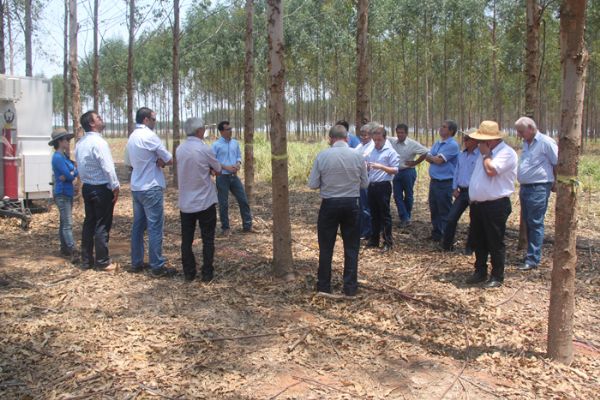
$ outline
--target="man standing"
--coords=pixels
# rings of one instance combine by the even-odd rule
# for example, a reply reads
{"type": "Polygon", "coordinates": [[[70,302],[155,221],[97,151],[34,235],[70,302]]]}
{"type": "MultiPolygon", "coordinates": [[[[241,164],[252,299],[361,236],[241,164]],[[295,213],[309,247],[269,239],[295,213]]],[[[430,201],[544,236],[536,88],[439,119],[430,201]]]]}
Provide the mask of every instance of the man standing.
{"type": "Polygon", "coordinates": [[[351,133],[350,134],[349,123],[345,120],[341,120],[337,122],[336,121],[336,125],[340,125],[344,126],[347,132],[348,137],[348,141],[347,142],[350,148],[357,148],[357,147],[361,142],[358,136],[351,133]]]}
{"type": "Polygon", "coordinates": [[[394,176],[393,183],[393,194],[400,220],[399,227],[404,228],[410,225],[412,209],[414,200],[413,190],[417,175],[415,167],[423,161],[426,157],[428,150],[427,148],[415,140],[408,138],[408,125],[401,123],[396,126],[396,138],[391,137],[389,140],[399,157],[399,172],[394,176]],[[419,156],[416,160],[415,156],[419,156]]]}
{"type": "MultiPolygon", "coordinates": [[[[480,155],[477,141],[471,138],[469,134],[465,134],[463,140],[465,149],[458,155],[457,162],[452,184],[454,201],[448,214],[442,242],[442,248],[447,251],[452,251],[454,247],[454,241],[457,225],[463,213],[469,205],[469,197],[468,193],[470,180],[476,163],[480,155]]],[[[469,240],[466,241],[465,254],[472,254],[470,247],[469,240]]]]}
{"type": "Polygon", "coordinates": [[[491,288],[500,287],[504,279],[504,268],[506,251],[504,241],[506,222],[511,212],[510,196],[514,191],[514,183],[517,173],[517,156],[514,150],[502,140],[505,135],[499,130],[498,123],[491,121],[483,121],[478,130],[469,136],[479,142],[479,150],[481,155],[477,161],[469,183],[470,215],[471,216],[470,233],[471,244],[476,254],[475,271],[473,275],[467,279],[466,283],[473,284],[485,281],[487,277],[487,261],[489,253],[492,266],[491,277],[484,287],[491,288]]]}
{"type": "Polygon", "coordinates": [[[340,124],[332,127],[329,133],[331,147],[319,153],[316,158],[310,175],[308,184],[311,189],[319,189],[322,200],[318,220],[319,264],[317,290],[322,292],[331,293],[331,265],[338,228],[340,228],[344,247],[344,278],[343,293],[348,296],[355,296],[358,287],[357,278],[358,257],[360,242],[360,234],[359,219],[360,215],[359,202],[359,189],[367,187],[368,183],[366,167],[362,156],[349,148],[346,128],[340,124]]]}
{"type": "Polygon", "coordinates": [[[392,191],[392,183],[393,177],[398,171],[399,163],[399,159],[398,155],[389,142],[386,137],[386,131],[383,126],[379,125],[372,130],[372,139],[374,142],[374,147],[367,159],[369,183],[368,192],[368,198],[372,219],[372,235],[367,247],[379,247],[380,236],[383,227],[383,234],[384,244],[383,251],[386,252],[390,250],[393,244],[392,233],[392,220],[390,210],[390,199],[392,191]]]}
{"type": "Polygon", "coordinates": [[[216,215],[217,191],[210,175],[218,175],[221,171],[221,165],[217,160],[211,148],[203,142],[205,130],[203,122],[200,118],[189,118],[184,125],[184,130],[188,138],[177,148],[176,153],[182,238],[181,245],[182,263],[186,281],[194,281],[196,274],[196,262],[192,247],[195,231],[196,223],[199,225],[203,247],[202,281],[207,282],[213,279],[214,242],[216,223],[216,215]]]}
{"type": "Polygon", "coordinates": [[[431,164],[429,170],[430,179],[429,196],[429,205],[430,209],[432,226],[431,239],[438,242],[442,239],[446,223],[446,219],[452,204],[452,183],[457,161],[457,157],[460,151],[460,147],[454,138],[457,131],[457,125],[455,121],[447,120],[442,125],[439,133],[441,140],[438,140],[432,147],[430,152],[426,156],[426,160],[431,164]]]}
{"type": "MultiPolygon", "coordinates": [[[[371,225],[371,215],[368,203],[368,192],[367,188],[361,188],[360,191],[360,201],[359,201],[361,213],[360,218],[360,235],[361,239],[370,239],[372,234],[371,225]]],[[[373,123],[368,123],[360,127],[359,134],[360,144],[355,149],[356,152],[362,156],[365,161],[366,166],[366,159],[374,148],[374,143],[371,137],[371,130],[373,127],[373,123]]]]}
{"type": "Polygon", "coordinates": [[[243,185],[237,174],[241,167],[241,153],[238,141],[232,138],[232,128],[228,121],[223,121],[218,124],[218,130],[221,137],[211,145],[217,159],[221,163],[222,173],[216,177],[216,182],[219,206],[219,214],[221,223],[222,235],[227,237],[230,233],[228,211],[228,206],[229,190],[233,194],[237,201],[240,209],[244,232],[252,232],[252,217],[249,204],[247,198],[243,185]]]}
{"type": "Polygon", "coordinates": [[[520,202],[527,231],[527,253],[523,264],[517,269],[525,271],[537,268],[541,260],[541,253],[544,236],[544,220],[548,204],[548,200],[555,181],[555,170],[558,160],[558,148],[555,140],[539,132],[535,123],[531,118],[521,117],[515,123],[515,127],[519,136],[523,139],[523,148],[518,167],[518,181],[520,185],[520,202]]]}
{"type": "Polygon", "coordinates": [[[171,276],[175,274],[176,269],[165,267],[165,259],[162,254],[164,215],[163,192],[166,187],[165,179],[162,168],[173,163],[172,156],[166,149],[161,140],[153,131],[156,123],[156,113],[147,107],[141,107],[136,114],[136,129],[131,133],[127,145],[127,151],[132,172],[131,179],[131,189],[133,204],[133,220],[131,236],[131,252],[132,272],[141,272],[144,268],[144,232],[148,230],[148,242],[149,264],[152,274],[156,276],[171,276]]]}
{"type": "Polygon", "coordinates": [[[105,126],[102,119],[96,111],[88,111],[81,116],[80,121],[85,133],[76,145],[76,160],[80,179],[82,183],[82,194],[85,210],[85,217],[82,232],[81,259],[81,269],[89,269],[95,267],[102,270],[109,270],[113,269],[109,255],[108,245],[114,207],[118,199],[120,185],[115,170],[113,158],[108,144],[103,138],[101,134],[105,126]]]}

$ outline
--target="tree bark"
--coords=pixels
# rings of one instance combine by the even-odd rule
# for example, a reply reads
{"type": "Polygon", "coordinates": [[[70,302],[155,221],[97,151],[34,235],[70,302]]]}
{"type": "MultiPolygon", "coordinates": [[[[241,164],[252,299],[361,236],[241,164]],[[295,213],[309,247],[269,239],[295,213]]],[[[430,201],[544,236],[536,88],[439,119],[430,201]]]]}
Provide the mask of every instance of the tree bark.
{"type": "Polygon", "coordinates": [[[130,135],[134,128],[133,105],[133,76],[134,56],[135,34],[135,0],[129,0],[129,34],[128,51],[127,74],[126,94],[127,98],[127,135],[130,135]]]}
{"type": "Polygon", "coordinates": [[[6,0],[0,0],[0,74],[6,74],[5,55],[5,37],[4,26],[5,4],[6,0]]]}
{"type": "Polygon", "coordinates": [[[29,77],[33,77],[32,68],[32,0],[25,0],[25,27],[24,31],[25,39],[25,76],[29,77]]]}
{"type": "Polygon", "coordinates": [[[94,110],[98,110],[99,104],[99,58],[98,27],[99,0],[94,0],[93,11],[93,74],[92,78],[93,92],[93,106],[94,110]]]}
{"type": "Polygon", "coordinates": [[[64,30],[63,53],[63,124],[66,130],[69,126],[69,81],[68,77],[69,69],[69,46],[68,48],[69,40],[69,0],[64,0],[64,9],[65,13],[64,18],[64,30]]]}
{"type": "MultiPolygon", "coordinates": [[[[245,48],[244,81],[244,176],[245,190],[249,201],[252,202],[253,198],[254,174],[254,154],[253,149],[254,127],[255,98],[254,95],[254,53],[253,30],[254,6],[254,0],[246,0],[246,25],[245,48]]],[[[295,108],[299,108],[298,103],[295,108]]]]}
{"type": "Polygon", "coordinates": [[[70,77],[71,96],[72,106],[72,121],[73,131],[78,139],[82,134],[79,121],[81,105],[80,96],[80,91],[78,67],[78,50],[77,43],[78,31],[77,8],[77,0],[70,0],[69,7],[69,43],[70,65],[71,76],[70,77]]]}
{"type": "Polygon", "coordinates": [[[525,78],[526,76],[525,89],[525,113],[528,117],[533,118],[536,123],[540,123],[539,86],[540,58],[539,50],[540,42],[540,29],[542,13],[542,8],[537,0],[527,0],[526,9],[527,24],[526,39],[525,78]]]}
{"type": "Polygon", "coordinates": [[[573,327],[575,295],[575,275],[577,259],[576,246],[577,218],[577,181],[584,95],[586,74],[589,57],[585,46],[584,37],[586,0],[563,0],[560,11],[560,47],[563,82],[561,100],[561,121],[559,145],[559,156],[557,170],[557,191],[555,233],[556,237],[553,258],[552,281],[551,285],[548,330],[548,356],[564,364],[570,364],[573,360],[573,327]]]}
{"type": "Polygon", "coordinates": [[[289,211],[288,162],[285,111],[285,76],[283,36],[283,7],[282,0],[267,0],[268,61],[270,93],[269,100],[271,150],[273,211],[273,271],[276,276],[287,276],[292,273],[293,261],[291,242],[291,227],[289,211]]]}
{"type": "Polygon", "coordinates": [[[356,45],[357,49],[357,76],[356,109],[356,118],[355,120],[356,132],[359,132],[360,128],[364,123],[369,122],[371,118],[370,113],[369,65],[368,50],[368,22],[369,0],[358,0],[357,7],[357,12],[358,16],[357,27],[356,45]]]}
{"type": "Polygon", "coordinates": [[[172,57],[172,86],[173,96],[172,100],[173,108],[173,128],[172,132],[173,138],[173,145],[172,152],[174,159],[172,170],[174,182],[177,186],[177,164],[175,159],[176,155],[176,151],[180,141],[180,106],[179,102],[180,96],[179,72],[180,66],[180,58],[179,54],[180,42],[180,0],[174,0],[173,4],[174,10],[173,38],[172,57]]]}

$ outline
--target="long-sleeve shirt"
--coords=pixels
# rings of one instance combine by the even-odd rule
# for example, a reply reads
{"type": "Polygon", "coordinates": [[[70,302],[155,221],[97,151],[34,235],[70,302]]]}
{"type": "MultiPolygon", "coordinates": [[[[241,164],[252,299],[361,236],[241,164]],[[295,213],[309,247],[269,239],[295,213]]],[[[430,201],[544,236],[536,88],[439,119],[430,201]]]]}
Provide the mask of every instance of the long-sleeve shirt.
{"type": "Polygon", "coordinates": [[[351,149],[347,143],[342,141],[337,141],[331,147],[320,152],[315,159],[309,178],[308,185],[311,189],[320,189],[320,194],[323,199],[332,198],[360,197],[360,188],[366,188],[368,184],[366,165],[362,156],[355,151],[351,149]]]}
{"type": "Polygon", "coordinates": [[[420,156],[427,153],[428,149],[420,143],[413,139],[407,137],[403,142],[399,142],[397,138],[393,137],[390,137],[389,140],[391,144],[394,149],[398,154],[399,158],[399,170],[403,170],[409,168],[413,168],[406,165],[406,161],[414,161],[416,156],[420,156]]]}
{"type": "MultiPolygon", "coordinates": [[[[216,156],[217,160],[224,166],[231,166],[235,165],[242,160],[241,152],[240,147],[238,141],[232,138],[228,141],[221,137],[213,143],[212,146],[213,151],[216,156]]],[[[222,174],[226,175],[232,173],[223,169],[222,174]]]]}
{"type": "Polygon", "coordinates": [[[115,167],[111,152],[108,144],[102,137],[100,133],[94,132],[86,132],[84,136],[78,142],[75,150],[77,166],[79,171],[79,177],[84,184],[97,185],[106,185],[111,191],[120,187],[119,182],[116,174],[115,167]]]}
{"type": "Polygon", "coordinates": [[[516,152],[504,142],[502,142],[490,152],[492,164],[498,174],[494,176],[488,176],[483,165],[485,157],[479,156],[469,184],[469,200],[479,202],[490,201],[509,196],[513,193],[515,189],[514,184],[517,173],[517,166],[518,158],[516,152]]]}
{"type": "MultiPolygon", "coordinates": [[[[394,168],[397,170],[399,166],[399,157],[389,141],[388,139],[380,150],[374,148],[369,155],[366,160],[369,163],[378,163],[388,167],[394,168]]],[[[369,183],[392,181],[394,176],[397,171],[393,174],[389,174],[383,170],[370,168],[368,172],[369,183]]]]}
{"type": "Polygon", "coordinates": [[[431,179],[444,180],[453,179],[457,161],[457,157],[460,151],[460,147],[453,137],[449,137],[444,140],[437,141],[432,147],[430,153],[433,157],[439,155],[444,159],[444,163],[438,164],[433,163],[430,165],[429,172],[431,179]]]}
{"type": "Polygon", "coordinates": [[[78,176],[78,171],[73,162],[63,153],[59,151],[55,151],[52,158],[52,165],[54,177],[54,195],[62,195],[72,197],[74,193],[73,184],[74,179],[78,176]],[[64,177],[62,180],[60,176],[64,177]]]}
{"type": "Polygon", "coordinates": [[[558,161],[558,148],[555,140],[544,134],[537,132],[530,144],[525,141],[523,143],[523,150],[519,160],[518,173],[518,180],[520,184],[548,183],[554,181],[554,174],[553,170],[558,161]]]}
{"type": "Polygon", "coordinates": [[[461,152],[458,156],[457,162],[457,166],[454,173],[453,182],[452,186],[455,191],[458,188],[468,188],[473,170],[474,172],[475,165],[480,155],[479,149],[475,148],[471,153],[466,149],[461,152]]]}
{"type": "Polygon", "coordinates": [[[131,134],[127,143],[127,150],[130,166],[133,168],[131,178],[131,191],[145,191],[151,189],[152,187],[159,186],[164,189],[166,186],[165,178],[161,167],[157,166],[157,160],[160,159],[166,163],[172,159],[172,155],[166,149],[159,137],[150,129],[142,124],[137,124],[135,129],[131,134]]]}

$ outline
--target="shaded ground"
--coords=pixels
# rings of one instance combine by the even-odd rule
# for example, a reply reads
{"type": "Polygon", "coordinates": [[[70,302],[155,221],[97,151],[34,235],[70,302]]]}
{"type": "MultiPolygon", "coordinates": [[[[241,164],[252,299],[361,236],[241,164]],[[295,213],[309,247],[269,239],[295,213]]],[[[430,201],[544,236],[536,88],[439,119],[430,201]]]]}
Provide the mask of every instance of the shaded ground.
{"type": "MultiPolygon", "coordinates": [[[[319,201],[316,193],[295,187],[291,195],[295,265],[299,278],[289,284],[271,278],[270,191],[260,184],[254,207],[256,234],[242,234],[237,206],[231,205],[233,237],[217,239],[216,278],[211,284],[185,283],[180,275],[174,279],[158,279],[145,275],[80,271],[57,256],[57,210],[35,215],[29,232],[23,232],[15,220],[0,220],[0,398],[15,399],[152,398],[262,399],[453,398],[555,398],[594,399],[600,391],[600,319],[597,306],[600,292],[597,215],[600,202],[596,193],[582,195],[580,233],[588,247],[580,251],[577,282],[576,361],[568,368],[545,359],[547,313],[550,282],[551,245],[545,246],[545,258],[540,270],[522,275],[513,268],[519,263],[515,237],[510,237],[507,278],[504,288],[488,291],[462,284],[474,259],[455,253],[440,253],[430,241],[424,179],[419,178],[415,222],[408,230],[394,230],[396,245],[393,252],[385,256],[374,250],[362,250],[360,264],[361,293],[354,301],[319,297],[313,291],[318,253],[315,224],[319,201]]],[[[110,247],[115,261],[128,268],[131,219],[130,193],[126,184],[116,210],[110,247]]],[[[179,222],[175,190],[168,189],[164,251],[172,266],[179,268],[179,222]]],[[[334,288],[341,290],[341,246],[336,246],[334,288]]],[[[80,237],[82,206],[75,209],[76,237],[80,237]]],[[[515,200],[510,226],[517,230],[518,204],[515,200]]],[[[465,236],[465,226],[460,226],[458,239],[465,236]]],[[[548,234],[554,234],[550,216],[548,234]]],[[[196,244],[197,255],[201,254],[201,244],[196,244]]]]}

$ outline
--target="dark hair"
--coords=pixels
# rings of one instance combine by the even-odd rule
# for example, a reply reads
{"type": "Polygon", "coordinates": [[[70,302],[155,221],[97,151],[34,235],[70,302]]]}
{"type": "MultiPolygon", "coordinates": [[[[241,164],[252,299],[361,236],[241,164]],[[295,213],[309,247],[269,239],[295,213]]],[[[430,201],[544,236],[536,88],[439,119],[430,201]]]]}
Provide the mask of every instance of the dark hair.
{"type": "Polygon", "coordinates": [[[89,110],[80,117],[80,122],[82,127],[85,132],[87,132],[91,131],[91,124],[93,121],[93,115],[96,114],[97,116],[97,112],[94,110],[89,110]]]}
{"type": "Polygon", "coordinates": [[[335,125],[341,125],[345,127],[347,132],[348,130],[349,132],[349,123],[345,120],[341,120],[337,121],[335,125]]]}
{"type": "Polygon", "coordinates": [[[448,128],[451,133],[452,137],[453,135],[454,137],[457,132],[458,127],[456,122],[452,120],[446,120],[445,123],[446,123],[448,128]]]}
{"type": "Polygon", "coordinates": [[[398,130],[404,130],[408,135],[408,126],[404,123],[398,123],[395,129],[398,130]]]}
{"type": "Polygon", "coordinates": [[[136,123],[141,124],[142,124],[145,118],[152,118],[152,114],[153,112],[150,108],[146,107],[142,107],[136,111],[136,123]]]}
{"type": "Polygon", "coordinates": [[[224,131],[225,127],[225,125],[230,125],[230,122],[226,120],[219,122],[218,126],[217,128],[219,132],[220,132],[224,131]]]}
{"type": "Polygon", "coordinates": [[[54,150],[58,150],[59,146],[59,140],[56,140],[53,142],[53,146],[54,150]]]}

